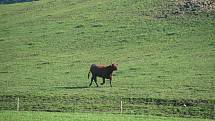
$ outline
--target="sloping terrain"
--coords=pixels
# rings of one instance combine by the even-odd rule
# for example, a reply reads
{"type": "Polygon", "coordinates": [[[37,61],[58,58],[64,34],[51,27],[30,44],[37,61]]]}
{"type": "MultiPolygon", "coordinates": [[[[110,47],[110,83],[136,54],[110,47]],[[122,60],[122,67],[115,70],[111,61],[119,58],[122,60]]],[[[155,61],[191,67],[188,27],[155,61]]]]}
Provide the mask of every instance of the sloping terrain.
{"type": "MultiPolygon", "coordinates": [[[[178,11],[179,7],[176,1],[169,0],[72,0],[42,0],[30,2],[11,4],[4,4],[0,5],[0,93],[0,110],[15,110],[17,97],[20,97],[20,110],[27,111],[60,111],[89,112],[93,111],[120,113],[120,100],[124,102],[125,113],[132,114],[146,114],[170,116],[195,117],[204,118],[214,118],[214,110],[215,98],[214,94],[215,76],[215,16],[213,11],[206,11],[184,12],[178,11]],[[118,71],[114,72],[113,81],[113,88],[109,87],[108,80],[104,86],[97,87],[88,87],[90,82],[87,78],[87,74],[92,63],[101,64],[119,63],[118,71]]],[[[99,79],[99,83],[103,80],[99,79]]]]}

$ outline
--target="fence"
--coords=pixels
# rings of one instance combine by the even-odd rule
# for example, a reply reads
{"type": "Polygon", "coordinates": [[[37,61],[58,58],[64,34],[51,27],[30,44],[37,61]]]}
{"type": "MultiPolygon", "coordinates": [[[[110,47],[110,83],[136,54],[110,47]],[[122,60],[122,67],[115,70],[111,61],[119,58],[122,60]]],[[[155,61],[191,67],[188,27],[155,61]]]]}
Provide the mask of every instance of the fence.
{"type": "Polygon", "coordinates": [[[105,98],[107,97],[99,98],[86,98],[82,97],[77,98],[64,96],[65,97],[30,97],[24,96],[20,97],[12,96],[0,96],[0,110],[5,110],[28,111],[38,111],[61,112],[104,112],[111,113],[128,114],[151,115],[166,116],[185,117],[206,118],[215,119],[215,101],[213,100],[172,100],[164,99],[142,98],[105,98]]]}

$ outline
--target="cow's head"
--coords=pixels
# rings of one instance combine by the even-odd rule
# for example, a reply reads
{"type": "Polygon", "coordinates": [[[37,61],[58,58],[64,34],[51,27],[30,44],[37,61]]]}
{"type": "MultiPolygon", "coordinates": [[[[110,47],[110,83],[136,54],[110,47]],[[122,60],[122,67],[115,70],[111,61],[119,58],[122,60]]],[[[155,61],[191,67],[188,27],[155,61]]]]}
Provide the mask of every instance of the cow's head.
{"type": "Polygon", "coordinates": [[[118,64],[112,64],[111,66],[113,70],[113,71],[117,70],[117,68],[118,64]]]}

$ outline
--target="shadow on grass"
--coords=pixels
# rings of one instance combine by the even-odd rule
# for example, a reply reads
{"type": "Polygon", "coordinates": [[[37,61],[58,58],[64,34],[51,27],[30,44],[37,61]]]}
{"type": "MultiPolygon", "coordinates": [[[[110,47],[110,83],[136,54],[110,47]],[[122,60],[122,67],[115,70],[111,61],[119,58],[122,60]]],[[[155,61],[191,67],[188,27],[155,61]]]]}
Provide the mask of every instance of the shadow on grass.
{"type": "Polygon", "coordinates": [[[64,89],[83,89],[90,88],[87,86],[79,86],[73,87],[75,86],[71,87],[73,86],[69,87],[71,86],[67,86],[63,87],[57,87],[55,88],[64,89]]]}

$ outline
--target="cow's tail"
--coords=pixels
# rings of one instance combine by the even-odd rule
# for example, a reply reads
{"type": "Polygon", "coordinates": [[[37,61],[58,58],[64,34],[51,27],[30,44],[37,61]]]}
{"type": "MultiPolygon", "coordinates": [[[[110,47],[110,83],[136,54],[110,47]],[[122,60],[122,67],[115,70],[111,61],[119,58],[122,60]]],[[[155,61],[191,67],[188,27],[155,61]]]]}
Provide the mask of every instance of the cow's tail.
{"type": "Polygon", "coordinates": [[[89,71],[88,74],[88,79],[89,79],[91,71],[89,71]]]}

